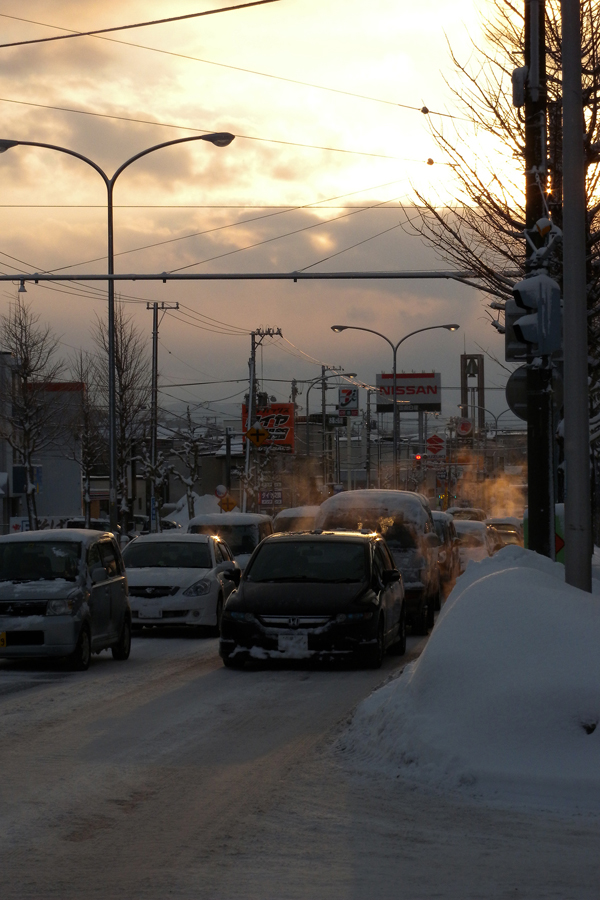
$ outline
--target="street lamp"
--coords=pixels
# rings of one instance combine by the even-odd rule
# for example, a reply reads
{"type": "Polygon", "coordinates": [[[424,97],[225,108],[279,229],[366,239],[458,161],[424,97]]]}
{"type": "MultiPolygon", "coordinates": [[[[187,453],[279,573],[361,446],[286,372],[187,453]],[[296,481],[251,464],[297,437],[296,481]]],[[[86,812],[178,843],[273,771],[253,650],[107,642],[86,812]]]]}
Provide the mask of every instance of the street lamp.
{"type": "Polygon", "coordinates": [[[337,377],[344,377],[349,378],[356,377],[356,373],[342,373],[336,372],[327,376],[321,375],[312,381],[307,388],[306,399],[306,457],[310,456],[310,445],[309,422],[309,392],[315,384],[337,377]]]}
{"type": "Polygon", "coordinates": [[[395,344],[387,337],[380,332],[367,328],[359,326],[335,325],[330,327],[335,333],[339,333],[345,330],[359,330],[374,334],[380,337],[384,340],[391,346],[393,353],[393,485],[394,489],[398,489],[398,446],[397,425],[398,409],[396,395],[397,352],[400,345],[411,336],[425,331],[437,329],[445,329],[451,331],[456,331],[461,327],[457,324],[445,324],[441,325],[430,326],[418,329],[406,335],[395,344]]]}
{"type": "MultiPolygon", "coordinates": [[[[228,146],[234,139],[234,134],[225,132],[190,136],[172,140],[152,146],[134,155],[124,162],[110,178],[99,165],[87,157],[70,149],[48,143],[0,139],[0,154],[16,146],[28,146],[54,150],[74,157],[84,162],[96,171],[104,181],[107,191],[108,233],[108,276],[114,275],[114,252],[113,191],[115,182],[121,173],[135,161],[157,150],[170,146],[195,141],[207,141],[218,147],[228,146]]],[[[108,377],[109,409],[109,505],[110,525],[113,530],[117,527],[116,478],[117,461],[116,456],[116,399],[115,354],[114,285],[114,279],[108,278],[108,377]]]]}

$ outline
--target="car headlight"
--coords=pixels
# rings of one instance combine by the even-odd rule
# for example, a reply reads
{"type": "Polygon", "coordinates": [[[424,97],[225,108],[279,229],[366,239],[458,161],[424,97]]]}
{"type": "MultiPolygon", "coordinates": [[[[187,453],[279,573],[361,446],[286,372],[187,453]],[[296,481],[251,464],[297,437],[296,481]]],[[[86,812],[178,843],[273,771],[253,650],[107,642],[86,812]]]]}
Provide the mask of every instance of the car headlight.
{"type": "Polygon", "coordinates": [[[46,615],[67,615],[72,613],[74,606],[74,599],[53,599],[48,602],[46,610],[46,615]]]}
{"type": "Polygon", "coordinates": [[[205,579],[203,579],[193,584],[183,592],[183,596],[193,597],[202,596],[208,594],[211,589],[211,582],[205,579]]]}

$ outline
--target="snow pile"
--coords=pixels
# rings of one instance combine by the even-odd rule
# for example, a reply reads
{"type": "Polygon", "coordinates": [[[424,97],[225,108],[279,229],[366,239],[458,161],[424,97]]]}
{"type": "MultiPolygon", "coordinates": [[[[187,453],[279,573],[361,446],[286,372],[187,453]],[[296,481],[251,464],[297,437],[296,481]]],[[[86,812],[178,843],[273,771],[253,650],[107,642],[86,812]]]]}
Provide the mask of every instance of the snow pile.
{"type": "MultiPolygon", "coordinates": [[[[470,565],[454,589],[420,658],[405,668],[403,674],[361,702],[340,746],[361,769],[372,769],[391,778],[404,777],[438,789],[461,791],[488,801],[555,809],[585,809],[600,814],[600,598],[564,584],[564,566],[517,547],[507,547],[491,558],[470,565]]],[[[595,591],[600,592],[600,583],[594,582],[595,591]]]]}
{"type": "MultiPolygon", "coordinates": [[[[199,495],[194,491],[194,516],[210,513],[221,513],[222,511],[218,505],[218,498],[213,494],[209,494],[199,495]]],[[[169,519],[181,525],[184,530],[187,527],[189,520],[187,498],[185,494],[178,502],[175,511],[167,516],[169,519]]]]}

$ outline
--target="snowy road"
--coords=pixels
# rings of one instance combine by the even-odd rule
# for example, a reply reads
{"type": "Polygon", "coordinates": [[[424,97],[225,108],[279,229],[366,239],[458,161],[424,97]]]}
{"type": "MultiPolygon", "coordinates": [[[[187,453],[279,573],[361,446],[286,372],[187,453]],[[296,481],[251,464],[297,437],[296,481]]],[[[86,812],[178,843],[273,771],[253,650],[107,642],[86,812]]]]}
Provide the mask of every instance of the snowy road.
{"type": "Polygon", "coordinates": [[[0,664],[0,894],[6,900],[33,898],[186,898],[268,900],[461,898],[597,898],[599,828],[595,822],[520,815],[463,805],[401,785],[352,775],[332,750],[332,741],[356,704],[421,650],[424,640],[410,639],[407,658],[388,657],[381,672],[296,667],[232,672],[221,667],[216,640],[160,635],[135,639],[131,660],[115,664],[107,653],[95,659],[89,673],[70,674],[58,666],[0,664]]]}

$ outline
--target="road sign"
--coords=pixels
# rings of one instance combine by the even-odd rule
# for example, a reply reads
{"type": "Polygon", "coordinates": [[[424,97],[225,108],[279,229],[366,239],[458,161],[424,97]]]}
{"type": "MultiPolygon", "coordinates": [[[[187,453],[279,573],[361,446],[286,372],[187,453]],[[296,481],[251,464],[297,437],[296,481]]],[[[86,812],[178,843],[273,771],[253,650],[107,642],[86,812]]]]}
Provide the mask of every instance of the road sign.
{"type": "Polygon", "coordinates": [[[228,490],[225,485],[219,484],[215,489],[215,493],[216,497],[220,499],[224,497],[228,494],[228,490]]]}
{"type": "Polygon", "coordinates": [[[426,445],[427,453],[431,456],[438,459],[445,458],[446,452],[446,442],[444,438],[436,434],[434,434],[427,438],[426,445]]]}
{"type": "Polygon", "coordinates": [[[255,425],[246,431],[246,436],[254,445],[258,447],[264,444],[269,438],[269,433],[266,429],[259,425],[255,425]]]}
{"type": "Polygon", "coordinates": [[[235,501],[228,493],[218,501],[218,506],[225,512],[229,512],[233,510],[237,505],[235,501]]]}
{"type": "Polygon", "coordinates": [[[456,433],[458,437],[468,437],[472,435],[473,431],[473,425],[470,419],[462,418],[458,420],[456,427],[456,433]]]}

